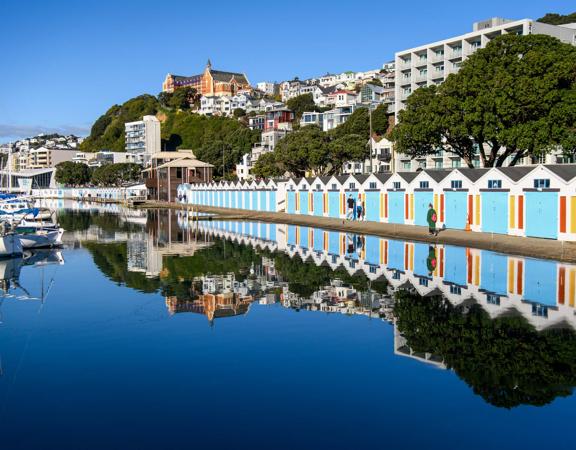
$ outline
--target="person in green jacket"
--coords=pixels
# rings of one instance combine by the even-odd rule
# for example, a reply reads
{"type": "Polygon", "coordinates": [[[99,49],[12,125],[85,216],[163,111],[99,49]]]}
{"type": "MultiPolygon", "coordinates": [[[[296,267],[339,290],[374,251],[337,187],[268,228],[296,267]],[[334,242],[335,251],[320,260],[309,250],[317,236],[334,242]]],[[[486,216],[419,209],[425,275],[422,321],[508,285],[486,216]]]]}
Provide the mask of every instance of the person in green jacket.
{"type": "Polygon", "coordinates": [[[437,264],[436,252],[435,247],[431,245],[430,247],[429,245],[429,252],[426,263],[427,263],[427,267],[429,274],[429,276],[432,276],[433,272],[436,270],[437,264]]]}
{"type": "Polygon", "coordinates": [[[427,220],[429,227],[429,234],[437,236],[438,232],[436,228],[437,217],[437,213],[430,202],[427,216],[427,220]]]}

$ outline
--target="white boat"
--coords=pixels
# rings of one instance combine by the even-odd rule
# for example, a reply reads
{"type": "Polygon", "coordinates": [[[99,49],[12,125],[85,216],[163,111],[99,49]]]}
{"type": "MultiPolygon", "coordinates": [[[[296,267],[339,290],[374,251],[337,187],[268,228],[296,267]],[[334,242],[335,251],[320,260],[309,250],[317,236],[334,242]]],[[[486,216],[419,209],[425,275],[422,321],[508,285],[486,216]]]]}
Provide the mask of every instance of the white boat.
{"type": "Polygon", "coordinates": [[[23,254],[23,249],[21,241],[18,235],[12,232],[8,232],[0,236],[0,257],[7,257],[21,255],[23,254]]]}
{"type": "Polygon", "coordinates": [[[20,221],[24,219],[38,221],[45,221],[53,219],[53,211],[48,208],[42,207],[34,207],[32,202],[31,202],[25,198],[12,198],[8,199],[0,199],[0,221],[5,221],[9,222],[14,221],[20,221]]]}
{"type": "Polygon", "coordinates": [[[65,229],[60,228],[52,228],[30,229],[27,231],[20,228],[16,230],[23,249],[44,248],[56,247],[62,245],[62,237],[65,229]]]}

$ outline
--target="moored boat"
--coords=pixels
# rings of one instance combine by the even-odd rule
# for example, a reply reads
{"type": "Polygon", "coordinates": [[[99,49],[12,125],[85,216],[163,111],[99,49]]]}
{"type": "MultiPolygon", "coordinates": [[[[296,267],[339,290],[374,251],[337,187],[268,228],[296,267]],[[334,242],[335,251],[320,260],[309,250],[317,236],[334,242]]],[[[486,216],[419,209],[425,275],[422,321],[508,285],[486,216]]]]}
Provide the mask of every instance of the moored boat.
{"type": "Polygon", "coordinates": [[[0,257],[8,257],[15,256],[23,254],[23,247],[20,238],[16,233],[12,232],[7,232],[0,235],[0,257]]]}
{"type": "Polygon", "coordinates": [[[24,227],[17,227],[15,231],[21,243],[23,249],[44,248],[48,248],[60,246],[62,243],[62,238],[64,231],[64,229],[56,227],[46,228],[24,227]]]}

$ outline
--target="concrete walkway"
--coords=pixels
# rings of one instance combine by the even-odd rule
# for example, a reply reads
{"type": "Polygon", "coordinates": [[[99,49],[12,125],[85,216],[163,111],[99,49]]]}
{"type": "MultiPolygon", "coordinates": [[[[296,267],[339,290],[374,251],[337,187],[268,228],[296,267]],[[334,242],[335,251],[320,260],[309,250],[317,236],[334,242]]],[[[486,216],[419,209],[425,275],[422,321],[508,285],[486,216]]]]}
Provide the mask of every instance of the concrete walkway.
{"type": "Polygon", "coordinates": [[[186,205],[164,202],[147,202],[142,205],[143,208],[166,208],[195,211],[216,214],[221,218],[226,220],[245,220],[300,225],[333,230],[373,235],[404,240],[453,245],[482,249],[521,256],[549,259],[566,262],[576,263],[576,242],[571,242],[488,233],[470,232],[451,229],[442,230],[437,236],[430,236],[427,227],[412,225],[380,223],[367,221],[362,222],[306,215],[298,215],[274,212],[264,212],[236,209],[191,205],[186,205]]]}

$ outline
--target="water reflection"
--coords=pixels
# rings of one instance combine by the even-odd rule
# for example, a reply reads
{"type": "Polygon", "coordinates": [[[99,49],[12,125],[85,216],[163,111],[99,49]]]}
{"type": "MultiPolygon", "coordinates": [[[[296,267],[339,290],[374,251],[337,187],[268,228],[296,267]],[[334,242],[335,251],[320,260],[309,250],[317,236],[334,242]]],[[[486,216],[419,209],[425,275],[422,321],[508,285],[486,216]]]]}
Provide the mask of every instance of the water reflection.
{"type": "Polygon", "coordinates": [[[440,368],[452,370],[489,404],[510,408],[521,404],[544,405],[558,397],[570,395],[576,382],[576,344],[574,311],[576,284],[576,266],[557,262],[510,256],[483,250],[410,242],[288,225],[221,221],[192,221],[186,214],[159,210],[144,212],[134,221],[133,213],[120,211],[114,215],[63,211],[59,218],[69,215],[76,227],[85,221],[85,229],[75,229],[69,236],[71,245],[81,245],[90,251],[96,265],[111,279],[143,292],[162,292],[169,314],[192,313],[203,314],[212,326],[222,318],[246,315],[255,301],[263,305],[278,304],[291,309],[350,315],[363,315],[388,322],[394,327],[394,354],[440,368]],[[86,213],[88,219],[75,220],[86,213]]]}

